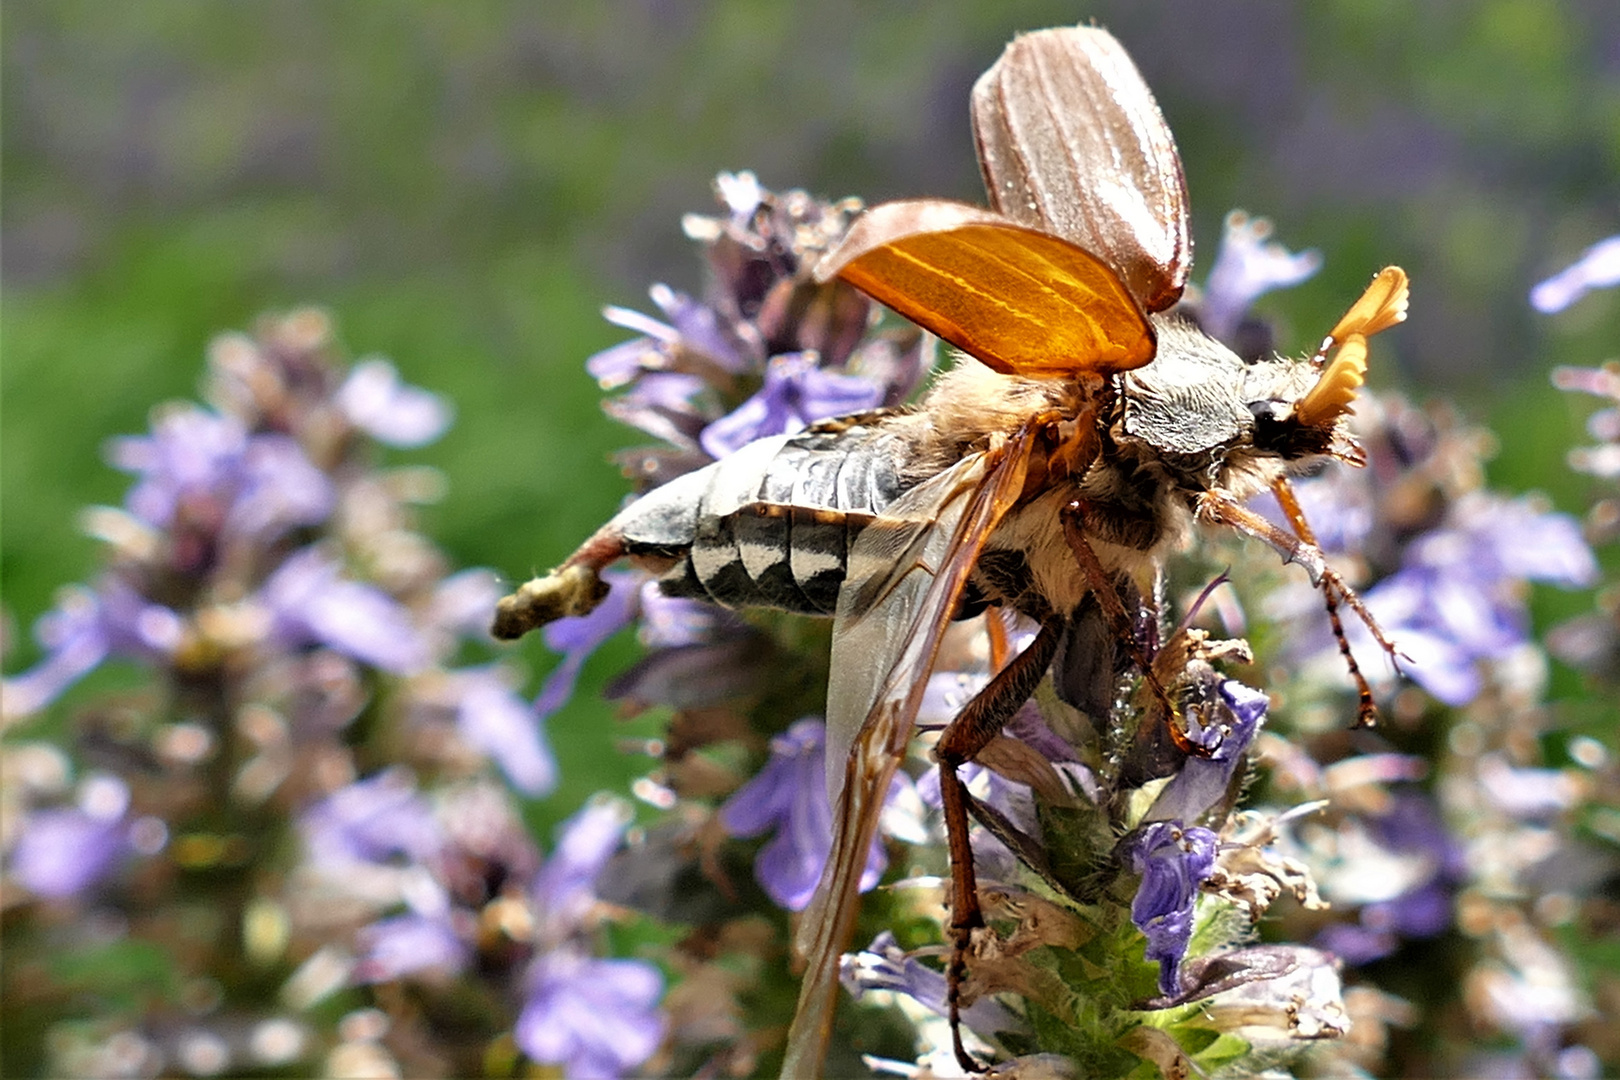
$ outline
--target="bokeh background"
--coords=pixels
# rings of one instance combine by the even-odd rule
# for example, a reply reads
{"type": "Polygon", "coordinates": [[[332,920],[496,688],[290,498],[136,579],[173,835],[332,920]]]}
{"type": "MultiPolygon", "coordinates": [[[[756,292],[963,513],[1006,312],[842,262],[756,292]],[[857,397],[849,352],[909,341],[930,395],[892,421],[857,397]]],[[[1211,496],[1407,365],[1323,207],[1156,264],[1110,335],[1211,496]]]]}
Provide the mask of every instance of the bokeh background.
{"type": "MultiPolygon", "coordinates": [[[[462,566],[491,566],[517,580],[553,563],[614,509],[624,490],[607,456],[638,437],[601,416],[583,358],[627,335],[600,320],[603,303],[644,307],[648,283],[701,287],[680,215],[712,208],[712,175],[749,167],[771,188],[803,187],[821,195],[981,197],[965,109],[970,85],[1017,30],[1095,19],[1122,39],[1158,96],[1185,158],[1199,250],[1211,252],[1224,214],[1234,206],[1271,217],[1287,245],[1320,249],[1326,268],[1309,283],[1262,302],[1292,349],[1313,344],[1380,265],[1401,263],[1414,278],[1412,318],[1376,346],[1373,385],[1448,396],[1499,434],[1492,483],[1509,491],[1539,489],[1578,513],[1588,481],[1563,465],[1588,406],[1548,386],[1555,363],[1593,364],[1620,352],[1620,291],[1597,292],[1555,318],[1531,311],[1529,286],[1620,227],[1620,6],[1609,0],[1498,0],[1413,4],[1398,0],[1121,0],[1115,3],[620,2],[321,3],[274,0],[232,5],[156,0],[134,4],[9,0],[3,25],[0,361],[0,575],[10,672],[38,658],[26,629],[62,583],[85,579],[97,552],[74,524],[81,505],[117,502],[128,481],[101,459],[105,438],[141,430],[155,402],[194,395],[208,338],[271,311],[313,302],[329,309],[350,352],[391,357],[408,380],[448,396],[459,414],[450,436],[408,458],[443,470],[449,494],[427,513],[426,528],[462,566]]],[[[581,691],[552,728],[564,782],[532,815],[542,829],[638,767],[612,750],[622,732],[593,692],[634,647],[623,641],[593,659],[581,691]]],[[[1591,598],[1548,591],[1534,600],[1543,625],[1588,607],[1591,598]]],[[[554,661],[534,637],[518,649],[537,678],[554,661]]],[[[129,674],[112,667],[74,692],[89,696],[129,674]]],[[[1557,672],[1553,695],[1576,693],[1577,679],[1557,672]]]]}

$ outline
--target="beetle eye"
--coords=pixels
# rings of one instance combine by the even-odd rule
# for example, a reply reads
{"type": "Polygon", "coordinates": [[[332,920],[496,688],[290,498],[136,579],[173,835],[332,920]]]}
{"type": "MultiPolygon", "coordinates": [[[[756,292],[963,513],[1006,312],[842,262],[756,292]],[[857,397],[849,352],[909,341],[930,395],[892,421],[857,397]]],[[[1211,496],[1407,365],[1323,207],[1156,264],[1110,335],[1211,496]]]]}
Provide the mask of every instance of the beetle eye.
{"type": "Polygon", "coordinates": [[[1271,398],[1249,403],[1249,408],[1257,423],[1276,423],[1281,421],[1284,417],[1288,408],[1288,404],[1271,398]]]}

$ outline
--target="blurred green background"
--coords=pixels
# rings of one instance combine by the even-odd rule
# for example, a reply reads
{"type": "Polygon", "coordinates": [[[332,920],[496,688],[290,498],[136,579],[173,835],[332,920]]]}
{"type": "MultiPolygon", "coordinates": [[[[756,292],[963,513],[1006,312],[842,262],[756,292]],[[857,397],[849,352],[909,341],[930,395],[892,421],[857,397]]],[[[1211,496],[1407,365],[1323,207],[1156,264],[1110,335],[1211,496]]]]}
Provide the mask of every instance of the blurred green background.
{"type": "MultiPolygon", "coordinates": [[[[1610,0],[1517,0],[1413,4],[1403,0],[1123,0],[1110,4],[623,1],[385,3],[8,0],[4,17],[0,488],[9,671],[39,655],[25,632],[59,585],[91,573],[96,548],[73,524],[82,504],[117,502],[128,482],[99,456],[107,436],[140,430],[153,403],[194,394],[208,339],[263,312],[313,302],[330,308],[352,353],[388,355],[409,379],[452,398],[459,422],[441,444],[399,458],[441,467],[450,489],[426,524],[457,561],[521,578],[556,561],[615,507],[624,489],[606,455],[637,438],[600,415],[583,359],[626,335],[599,319],[604,302],[643,307],[650,282],[700,289],[699,265],[678,227],[682,212],[710,210],[713,173],[752,167],[767,185],[828,195],[981,197],[966,116],[968,87],[1016,31],[1093,19],[1121,37],[1157,94],[1186,160],[1203,275],[1224,213],[1236,205],[1274,218],[1286,244],[1321,249],[1327,266],[1309,285],[1265,300],[1291,349],[1315,343],[1380,265],[1402,263],[1415,279],[1411,321],[1376,346],[1373,384],[1453,395],[1501,434],[1495,479],[1509,489],[1540,488],[1579,510],[1586,482],[1562,466],[1589,407],[1549,388],[1553,363],[1595,363],[1620,352],[1620,290],[1593,295],[1559,317],[1537,316],[1525,302],[1529,286],[1620,226],[1620,5],[1610,0]]],[[[566,778],[556,812],[634,766],[608,750],[616,732],[592,694],[630,650],[625,641],[592,662],[581,695],[552,729],[566,778]]],[[[536,674],[553,662],[536,639],[520,647],[536,674]]]]}

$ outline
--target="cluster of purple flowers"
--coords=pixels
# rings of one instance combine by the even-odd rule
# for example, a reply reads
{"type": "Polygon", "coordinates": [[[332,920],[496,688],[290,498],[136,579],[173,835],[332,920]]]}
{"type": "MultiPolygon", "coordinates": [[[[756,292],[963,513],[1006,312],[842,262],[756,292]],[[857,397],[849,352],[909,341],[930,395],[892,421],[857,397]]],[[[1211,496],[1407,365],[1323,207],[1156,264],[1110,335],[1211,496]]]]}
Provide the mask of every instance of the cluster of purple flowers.
{"type": "Polygon", "coordinates": [[[135,478],[122,506],[91,509],[86,527],[107,545],[104,569],[91,585],[71,588],[36,628],[44,658],[4,683],[7,781],[3,838],[8,971],[50,985],[48,955],[58,941],[118,942],[162,950],[165,984],[183,988],[140,1005],[108,1005],[88,1023],[69,1010],[46,1032],[44,1069],[56,1075],[135,1075],[176,1069],[196,1075],[297,1065],[333,1075],[475,1071],[489,1039],[508,1029],[529,1058],[585,1075],[620,1075],[647,1060],[661,1039],[660,972],[642,960],[595,961],[592,880],[626,825],[619,809],[587,809],[544,863],[523,827],[512,792],[533,798],[553,790],[557,772],[539,714],[504,663],[450,666],[484,630],[498,587],[489,571],[457,572],[412,525],[410,503],[434,496],[438,480],[422,470],[376,468],[373,444],[413,448],[439,437],[451,420],[446,404],[374,358],[345,371],[333,353],[326,317],[306,310],[212,344],[204,404],[175,404],[156,411],[149,434],[112,440],[108,459],[135,478]],[[70,734],[72,758],[95,763],[74,784],[72,760],[50,741],[29,737],[40,714],[106,661],[134,662],[149,671],[148,689],[133,698],[78,707],[70,734]],[[428,1021],[399,991],[422,986],[481,1020],[428,1021]],[[175,912],[211,903],[224,923],[200,941],[175,912]],[[587,991],[614,1003],[613,1020],[555,1009],[587,991]],[[350,1019],[333,1027],[316,1017],[342,1002],[350,1019]]]}

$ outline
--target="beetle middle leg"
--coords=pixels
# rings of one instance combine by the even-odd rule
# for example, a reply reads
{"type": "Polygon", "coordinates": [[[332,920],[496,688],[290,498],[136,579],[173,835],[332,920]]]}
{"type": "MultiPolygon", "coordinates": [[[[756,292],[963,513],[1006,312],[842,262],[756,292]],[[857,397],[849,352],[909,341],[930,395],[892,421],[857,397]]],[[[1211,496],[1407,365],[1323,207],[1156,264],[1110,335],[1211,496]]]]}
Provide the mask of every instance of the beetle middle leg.
{"type": "Polygon", "coordinates": [[[973,930],[984,927],[969,839],[968,794],[956,770],[971,760],[991,742],[1034,691],[1053,660],[1067,620],[1061,616],[1052,616],[1043,623],[1040,633],[1026,649],[1002,668],[942,731],[933,753],[938,765],[953,884],[950,927],[951,953],[947,971],[947,1001],[955,1056],[962,1068],[977,1072],[984,1069],[963,1047],[960,1032],[960,997],[973,930]]]}
{"type": "Polygon", "coordinates": [[[1170,736],[1177,748],[1189,755],[1207,757],[1210,751],[1192,742],[1181,725],[1179,710],[1156,673],[1137,636],[1135,628],[1111,579],[1105,570],[1085,534],[1084,520],[1087,506],[1080,500],[1074,500],[1065,505],[1060,514],[1065,538],[1087,580],[1088,586],[1111,625],[1117,638],[1123,643],[1165,716],[1170,736]]]}

